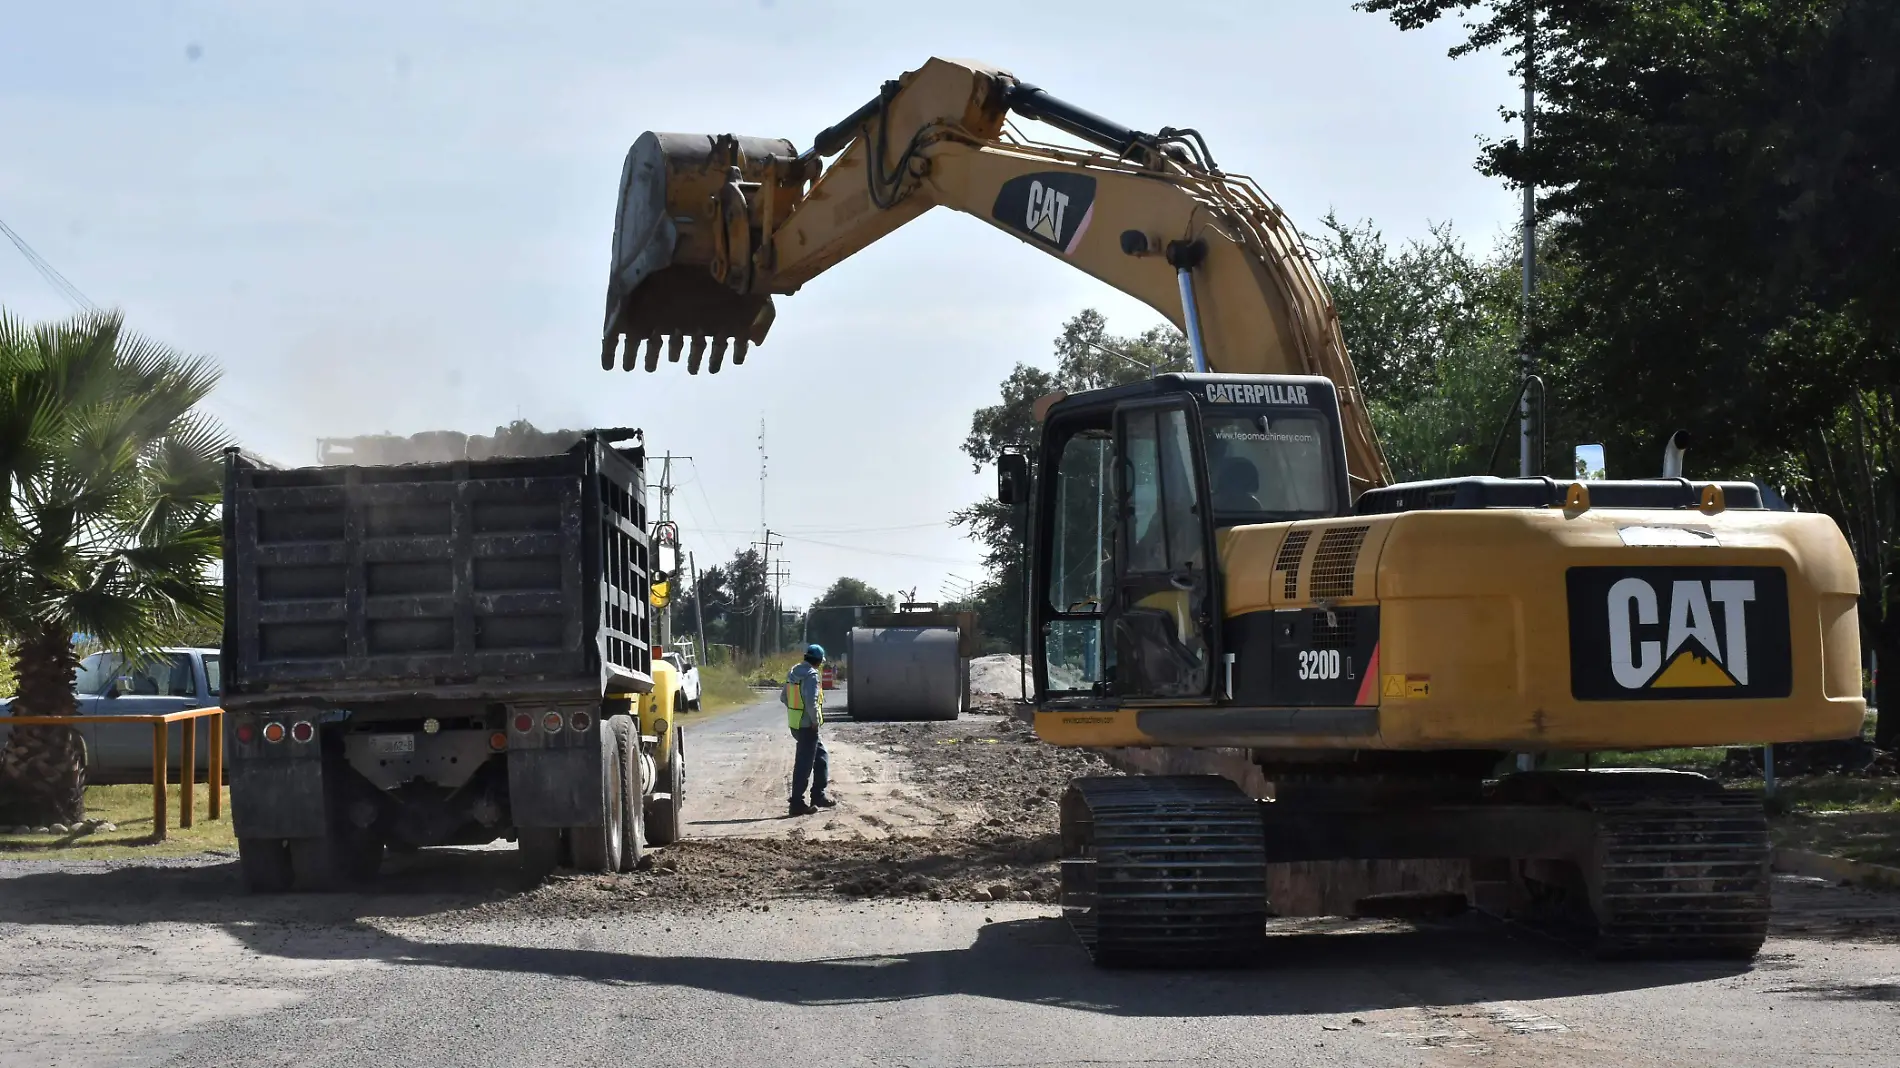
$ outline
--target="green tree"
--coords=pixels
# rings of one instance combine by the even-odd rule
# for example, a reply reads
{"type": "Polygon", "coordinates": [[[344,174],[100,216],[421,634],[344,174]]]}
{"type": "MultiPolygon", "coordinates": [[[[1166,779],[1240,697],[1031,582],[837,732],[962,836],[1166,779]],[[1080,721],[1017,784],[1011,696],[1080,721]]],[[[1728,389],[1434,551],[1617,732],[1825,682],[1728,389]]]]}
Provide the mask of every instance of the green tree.
{"type": "MultiPolygon", "coordinates": [[[[1470,15],[1468,40],[1452,54],[1500,45],[1524,68],[1523,36],[1536,12],[1538,109],[1534,142],[1500,138],[1483,148],[1481,171],[1538,189],[1552,244],[1553,281],[1541,286],[1531,341],[1553,384],[1552,405],[1575,434],[1604,440],[1612,457],[1658,457],[1664,437],[1679,426],[1697,433],[1696,469],[1709,474],[1779,476],[1797,503],[1831,513],[1855,545],[1867,641],[1885,665],[1900,663],[1900,595],[1893,398],[1900,383],[1900,146],[1900,7],[1889,0],[1536,0],[1369,0],[1361,6],[1411,28],[1453,13],[1470,15]]],[[[1900,716],[1887,716],[1878,728],[1881,745],[1900,745],[1900,716]]],[[[1890,667],[1879,705],[1900,708],[1900,688],[1890,667]]]]}
{"type": "Polygon", "coordinates": [[[896,597],[883,593],[861,580],[850,577],[840,577],[808,607],[805,639],[824,646],[829,654],[835,655],[844,648],[850,628],[855,625],[860,613],[849,609],[861,606],[871,606],[888,609],[895,609],[896,597]]]}
{"type": "Polygon", "coordinates": [[[1442,226],[1433,227],[1427,237],[1393,249],[1369,221],[1347,225],[1328,212],[1319,235],[1310,237],[1322,276],[1334,296],[1344,341],[1357,369],[1370,412],[1395,478],[1401,481],[1483,473],[1494,444],[1498,418],[1514,400],[1520,312],[1517,250],[1505,245],[1486,258],[1473,255],[1442,226]]]}
{"type": "MultiPolygon", "coordinates": [[[[17,643],[18,715],[74,715],[75,631],[136,656],[149,653],[182,627],[221,618],[221,590],[210,577],[219,553],[222,431],[193,409],[214,387],[218,373],[208,361],[183,356],[125,330],[117,314],[89,314],[64,322],[33,326],[0,311],[0,495],[8,506],[0,512],[0,627],[17,643]]],[[[79,734],[65,727],[23,727],[13,730],[0,757],[0,793],[14,822],[71,822],[83,817],[84,759],[79,734]]]]}

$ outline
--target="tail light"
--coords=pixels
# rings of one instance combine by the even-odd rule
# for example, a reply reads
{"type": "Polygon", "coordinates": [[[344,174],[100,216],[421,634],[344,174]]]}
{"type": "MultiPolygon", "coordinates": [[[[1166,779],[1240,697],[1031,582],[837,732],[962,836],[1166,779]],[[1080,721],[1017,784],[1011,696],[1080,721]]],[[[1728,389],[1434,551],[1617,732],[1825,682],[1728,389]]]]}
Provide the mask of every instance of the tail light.
{"type": "Polygon", "coordinates": [[[503,751],[506,747],[507,739],[505,733],[500,731],[494,731],[489,738],[489,744],[492,751],[503,751]]]}
{"type": "Polygon", "coordinates": [[[242,744],[250,744],[255,740],[256,730],[253,724],[248,722],[238,723],[235,729],[235,736],[237,741],[242,744]]]}
{"type": "Polygon", "coordinates": [[[263,739],[268,743],[276,744],[282,742],[286,735],[286,729],[282,723],[273,721],[265,725],[262,730],[263,739]]]}
{"type": "Polygon", "coordinates": [[[544,730],[550,733],[558,732],[563,726],[562,717],[558,711],[547,711],[542,718],[542,725],[544,730]]]}
{"type": "Polygon", "coordinates": [[[570,714],[569,719],[569,725],[575,732],[584,732],[591,728],[592,717],[588,712],[578,711],[570,714]]]}
{"type": "Polygon", "coordinates": [[[521,712],[516,714],[513,720],[513,729],[519,733],[527,733],[532,730],[534,723],[534,718],[530,713],[521,712]]]}
{"type": "Polygon", "coordinates": [[[308,721],[297,721],[290,729],[291,738],[297,743],[308,743],[314,738],[314,728],[312,723],[308,721]]]}
{"type": "Polygon", "coordinates": [[[663,717],[654,719],[654,734],[664,736],[668,727],[667,721],[663,717]]]}

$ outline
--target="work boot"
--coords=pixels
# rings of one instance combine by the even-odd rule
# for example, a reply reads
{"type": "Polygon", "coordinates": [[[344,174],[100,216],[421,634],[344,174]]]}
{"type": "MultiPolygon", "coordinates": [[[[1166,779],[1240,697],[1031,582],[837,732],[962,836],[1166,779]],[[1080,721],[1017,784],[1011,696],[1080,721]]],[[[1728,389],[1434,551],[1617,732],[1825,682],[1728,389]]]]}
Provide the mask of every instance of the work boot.
{"type": "Polygon", "coordinates": [[[812,805],[817,807],[826,808],[835,807],[838,803],[836,799],[826,794],[814,794],[811,801],[812,805]]]}
{"type": "Polygon", "coordinates": [[[813,805],[800,799],[791,799],[789,806],[789,815],[794,817],[814,814],[818,810],[813,805]]]}

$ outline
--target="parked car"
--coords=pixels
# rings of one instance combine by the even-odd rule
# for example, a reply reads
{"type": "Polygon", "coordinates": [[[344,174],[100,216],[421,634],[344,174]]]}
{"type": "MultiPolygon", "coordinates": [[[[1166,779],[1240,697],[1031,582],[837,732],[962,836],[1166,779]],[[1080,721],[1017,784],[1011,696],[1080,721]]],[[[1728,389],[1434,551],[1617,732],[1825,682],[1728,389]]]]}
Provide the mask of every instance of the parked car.
{"type": "Polygon", "coordinates": [[[695,650],[691,642],[678,642],[663,649],[662,658],[671,663],[681,679],[678,700],[687,710],[698,711],[701,706],[701,687],[695,650]]]}
{"type": "MultiPolygon", "coordinates": [[[[117,652],[97,652],[82,658],[74,684],[78,715],[87,716],[160,714],[217,704],[221,691],[220,650],[213,648],[169,648],[145,662],[132,662],[117,652]]],[[[136,723],[97,723],[82,725],[80,732],[87,756],[87,781],[101,784],[151,781],[151,727],[136,723]]],[[[172,782],[180,778],[184,724],[174,724],[169,728],[168,755],[172,782]]],[[[208,771],[210,719],[196,719],[196,763],[201,773],[208,771]]],[[[11,728],[0,717],[0,745],[11,728]]],[[[13,699],[0,700],[0,708],[10,715],[13,699]]]]}

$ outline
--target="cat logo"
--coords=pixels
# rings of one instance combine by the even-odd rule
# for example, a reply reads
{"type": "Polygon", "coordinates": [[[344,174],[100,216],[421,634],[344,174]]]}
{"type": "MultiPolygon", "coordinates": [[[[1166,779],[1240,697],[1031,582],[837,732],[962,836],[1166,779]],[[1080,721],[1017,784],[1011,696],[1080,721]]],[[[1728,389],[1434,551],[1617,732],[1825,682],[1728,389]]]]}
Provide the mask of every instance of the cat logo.
{"type": "Polygon", "coordinates": [[[1582,699],[1660,699],[1785,696],[1792,690],[1785,574],[1774,568],[1682,568],[1576,568],[1569,575],[1573,694],[1582,699]]]}
{"type": "Polygon", "coordinates": [[[992,220],[1024,237],[1064,255],[1072,254],[1090,227],[1096,180],[1090,176],[1059,172],[1046,172],[1019,176],[1005,183],[1000,190],[992,209],[992,220]]]}
{"type": "Polygon", "coordinates": [[[1755,600],[1756,586],[1753,580],[1673,581],[1668,600],[1670,607],[1666,641],[1636,640],[1633,636],[1637,626],[1654,626],[1659,622],[1658,591],[1642,578],[1629,577],[1618,580],[1607,592],[1612,674],[1624,688],[1734,686],[1748,683],[1748,665],[1746,604],[1755,600]],[[1720,605],[1725,634],[1717,637],[1711,603],[1720,605]]]}
{"type": "Polygon", "coordinates": [[[1069,196],[1055,189],[1044,187],[1040,182],[1032,181],[1029,187],[1028,205],[1026,215],[1026,229],[1054,244],[1061,244],[1062,222],[1063,216],[1069,204],[1069,196]]]}

